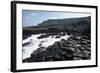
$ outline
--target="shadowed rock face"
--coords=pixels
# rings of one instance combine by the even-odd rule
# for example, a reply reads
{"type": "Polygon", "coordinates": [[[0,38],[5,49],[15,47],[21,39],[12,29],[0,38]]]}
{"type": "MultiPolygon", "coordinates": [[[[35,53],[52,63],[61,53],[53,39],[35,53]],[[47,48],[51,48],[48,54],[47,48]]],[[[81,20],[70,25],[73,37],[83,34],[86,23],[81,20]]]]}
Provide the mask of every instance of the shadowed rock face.
{"type": "Polygon", "coordinates": [[[76,18],[62,19],[50,19],[46,21],[42,22],[44,23],[39,24],[39,26],[48,26],[52,28],[48,28],[52,30],[51,31],[55,30],[53,31],[61,31],[59,30],[64,31],[65,31],[69,34],[78,35],[76,34],[80,35],[83,34],[90,33],[91,28],[90,30],[91,24],[91,17],[89,16],[90,17],[76,18]],[[54,28],[55,29],[53,29],[53,28],[54,28]]]}
{"type": "Polygon", "coordinates": [[[91,59],[91,44],[90,35],[86,35],[88,36],[72,36],[67,39],[69,40],[61,39],[61,41],[57,42],[56,42],[52,45],[51,45],[48,47],[47,48],[43,47],[38,48],[37,50],[32,53],[30,58],[24,59],[23,62],[38,62],[53,61],[62,61],[77,60],[86,60],[91,59]]]}
{"type": "Polygon", "coordinates": [[[47,21],[43,21],[43,22],[37,25],[41,26],[45,26],[52,25],[50,26],[57,25],[66,26],[70,25],[73,26],[71,25],[76,26],[80,24],[81,26],[82,22],[84,24],[89,24],[91,19],[90,15],[89,17],[85,17],[77,18],[72,18],[58,19],[48,19],[47,21]]]}
{"type": "Polygon", "coordinates": [[[28,35],[33,34],[48,33],[52,33],[56,32],[54,33],[63,32],[67,32],[69,36],[70,35],[72,34],[73,35],[81,35],[90,34],[91,32],[91,16],[87,17],[77,18],[61,19],[51,19],[53,20],[50,19],[39,24],[38,25],[38,26],[31,27],[27,27],[23,28],[23,36],[24,34],[23,38],[26,38],[27,36],[28,35]]]}

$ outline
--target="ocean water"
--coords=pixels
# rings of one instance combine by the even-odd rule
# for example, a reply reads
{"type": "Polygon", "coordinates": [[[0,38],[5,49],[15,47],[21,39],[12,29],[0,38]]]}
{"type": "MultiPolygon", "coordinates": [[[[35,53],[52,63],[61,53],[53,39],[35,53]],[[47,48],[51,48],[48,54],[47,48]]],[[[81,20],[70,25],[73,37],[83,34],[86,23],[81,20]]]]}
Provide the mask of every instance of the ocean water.
{"type": "Polygon", "coordinates": [[[40,46],[45,47],[45,49],[49,46],[54,44],[56,42],[62,40],[60,39],[64,39],[67,40],[70,36],[66,34],[65,36],[60,36],[60,38],[54,38],[58,35],[50,35],[49,37],[38,39],[39,36],[44,34],[34,34],[36,35],[32,35],[26,39],[23,40],[23,44],[28,43],[28,44],[23,46],[22,50],[23,56],[22,54],[23,59],[25,59],[31,56],[32,53],[40,47],[42,47],[40,46]],[[41,43],[41,46],[40,45],[41,43]]]}

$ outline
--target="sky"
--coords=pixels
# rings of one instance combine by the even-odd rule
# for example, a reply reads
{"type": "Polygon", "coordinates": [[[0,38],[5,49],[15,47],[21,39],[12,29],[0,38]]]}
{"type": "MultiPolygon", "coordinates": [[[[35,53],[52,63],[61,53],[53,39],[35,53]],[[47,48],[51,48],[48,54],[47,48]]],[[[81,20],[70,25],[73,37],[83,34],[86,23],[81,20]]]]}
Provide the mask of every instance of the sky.
{"type": "Polygon", "coordinates": [[[60,19],[69,18],[73,18],[86,17],[91,15],[88,13],[82,13],[68,12],[61,12],[55,11],[57,12],[53,11],[41,11],[37,10],[39,11],[35,10],[22,10],[22,21],[23,27],[32,26],[36,26],[40,23],[42,23],[42,22],[47,20],[50,19],[60,19]]]}

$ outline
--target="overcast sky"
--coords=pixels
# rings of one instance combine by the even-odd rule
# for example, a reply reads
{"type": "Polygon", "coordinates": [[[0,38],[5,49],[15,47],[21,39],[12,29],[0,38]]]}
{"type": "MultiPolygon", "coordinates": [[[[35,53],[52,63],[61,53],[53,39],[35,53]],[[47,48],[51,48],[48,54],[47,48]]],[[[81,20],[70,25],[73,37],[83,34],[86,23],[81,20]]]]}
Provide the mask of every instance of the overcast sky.
{"type": "Polygon", "coordinates": [[[81,13],[67,12],[61,12],[47,11],[43,11],[29,10],[23,10],[22,13],[22,21],[23,27],[30,26],[35,26],[39,24],[40,23],[41,23],[46,20],[51,19],[57,19],[70,18],[84,17],[90,16],[90,14],[88,13],[81,13]]]}

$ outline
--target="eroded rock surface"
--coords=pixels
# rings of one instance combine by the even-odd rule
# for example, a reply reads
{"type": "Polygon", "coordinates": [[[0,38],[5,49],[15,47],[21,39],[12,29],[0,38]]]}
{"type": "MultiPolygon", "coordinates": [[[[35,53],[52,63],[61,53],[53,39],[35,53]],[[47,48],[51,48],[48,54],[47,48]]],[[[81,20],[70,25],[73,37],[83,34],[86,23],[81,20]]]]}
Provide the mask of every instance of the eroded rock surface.
{"type": "MultiPolygon", "coordinates": [[[[65,61],[69,60],[67,61],[72,60],[86,60],[91,59],[91,42],[90,35],[79,36],[79,35],[77,36],[72,36],[67,39],[68,40],[62,39],[61,40],[61,41],[56,42],[52,45],[48,46],[47,48],[43,47],[38,48],[37,50],[32,53],[30,58],[27,58],[22,61],[25,62],[37,62],[52,61],[63,61],[67,60],[65,61]]],[[[62,36],[65,34],[61,35],[58,37],[58,36],[55,38],[60,38],[60,36],[62,36]]],[[[46,37],[48,37],[47,35],[46,37]]]]}

